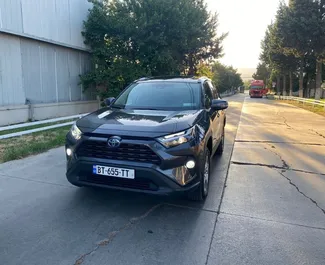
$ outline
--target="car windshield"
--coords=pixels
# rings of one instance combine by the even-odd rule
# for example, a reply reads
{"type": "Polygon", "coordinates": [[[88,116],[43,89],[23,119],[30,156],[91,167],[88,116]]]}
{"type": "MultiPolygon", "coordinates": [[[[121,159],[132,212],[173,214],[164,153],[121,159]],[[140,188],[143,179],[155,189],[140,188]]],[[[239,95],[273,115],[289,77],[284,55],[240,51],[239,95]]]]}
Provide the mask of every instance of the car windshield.
{"type": "Polygon", "coordinates": [[[191,110],[200,108],[201,92],[201,87],[199,83],[173,82],[168,81],[166,82],[154,82],[136,83],[129,86],[116,100],[112,107],[114,108],[137,109],[164,110],[191,110]]]}
{"type": "Polygon", "coordinates": [[[261,86],[252,86],[249,88],[254,89],[263,89],[263,87],[261,86]]]}

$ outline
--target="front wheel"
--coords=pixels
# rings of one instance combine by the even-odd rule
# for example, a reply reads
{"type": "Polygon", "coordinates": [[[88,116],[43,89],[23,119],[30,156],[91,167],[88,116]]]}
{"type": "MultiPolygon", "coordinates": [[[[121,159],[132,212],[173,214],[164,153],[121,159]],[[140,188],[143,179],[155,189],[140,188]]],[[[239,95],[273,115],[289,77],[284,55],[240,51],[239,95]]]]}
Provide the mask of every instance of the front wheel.
{"type": "Polygon", "coordinates": [[[210,162],[211,158],[210,155],[210,151],[206,148],[204,162],[200,170],[200,176],[201,180],[199,185],[195,190],[191,191],[187,194],[188,198],[189,199],[193,201],[201,201],[205,200],[208,195],[209,190],[210,172],[210,162]]]}

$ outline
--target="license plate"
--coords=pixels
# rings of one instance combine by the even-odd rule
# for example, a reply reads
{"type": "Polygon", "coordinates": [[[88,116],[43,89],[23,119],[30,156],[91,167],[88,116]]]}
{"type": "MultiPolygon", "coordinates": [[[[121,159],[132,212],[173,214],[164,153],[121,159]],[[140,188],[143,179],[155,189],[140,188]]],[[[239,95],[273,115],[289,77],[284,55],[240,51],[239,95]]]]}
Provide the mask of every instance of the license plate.
{"type": "Polygon", "coordinates": [[[107,176],[120,178],[133,179],[135,178],[135,170],[122,168],[108,167],[96,165],[94,165],[93,168],[93,174],[107,176]]]}

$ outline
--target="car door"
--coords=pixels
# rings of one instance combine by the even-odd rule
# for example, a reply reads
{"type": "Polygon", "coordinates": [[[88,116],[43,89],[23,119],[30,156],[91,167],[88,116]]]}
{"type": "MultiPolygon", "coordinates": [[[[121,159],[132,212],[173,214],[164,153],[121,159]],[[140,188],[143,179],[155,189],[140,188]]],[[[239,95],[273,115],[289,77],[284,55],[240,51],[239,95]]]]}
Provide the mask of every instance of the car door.
{"type": "MultiPolygon", "coordinates": [[[[223,110],[219,111],[217,111],[216,116],[215,123],[216,121],[216,129],[217,127],[216,134],[216,140],[217,142],[221,139],[223,131],[224,121],[225,115],[225,111],[223,110]]],[[[211,82],[208,82],[209,85],[212,92],[213,98],[214,99],[220,99],[220,96],[218,91],[216,87],[215,88],[211,82]]]]}
{"type": "Polygon", "coordinates": [[[204,90],[204,98],[205,108],[208,114],[211,121],[212,130],[213,146],[213,151],[215,151],[216,142],[218,141],[218,123],[217,111],[212,110],[211,107],[212,101],[214,97],[210,86],[208,82],[205,82],[203,86],[204,90]]]}

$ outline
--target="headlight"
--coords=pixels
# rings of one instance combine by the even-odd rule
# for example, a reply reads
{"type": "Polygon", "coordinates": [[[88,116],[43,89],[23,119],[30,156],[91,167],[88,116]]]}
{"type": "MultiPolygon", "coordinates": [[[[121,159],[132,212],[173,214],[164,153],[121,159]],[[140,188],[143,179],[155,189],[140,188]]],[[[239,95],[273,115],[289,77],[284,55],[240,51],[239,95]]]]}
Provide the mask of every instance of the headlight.
{"type": "Polygon", "coordinates": [[[157,140],[163,145],[167,148],[169,148],[177,146],[190,141],[194,139],[194,127],[185,131],[169,135],[158,138],[157,140]]]}
{"type": "Polygon", "coordinates": [[[79,140],[81,138],[82,134],[81,130],[75,125],[77,124],[73,124],[71,128],[70,132],[74,139],[75,138],[77,140],[79,140]]]}

